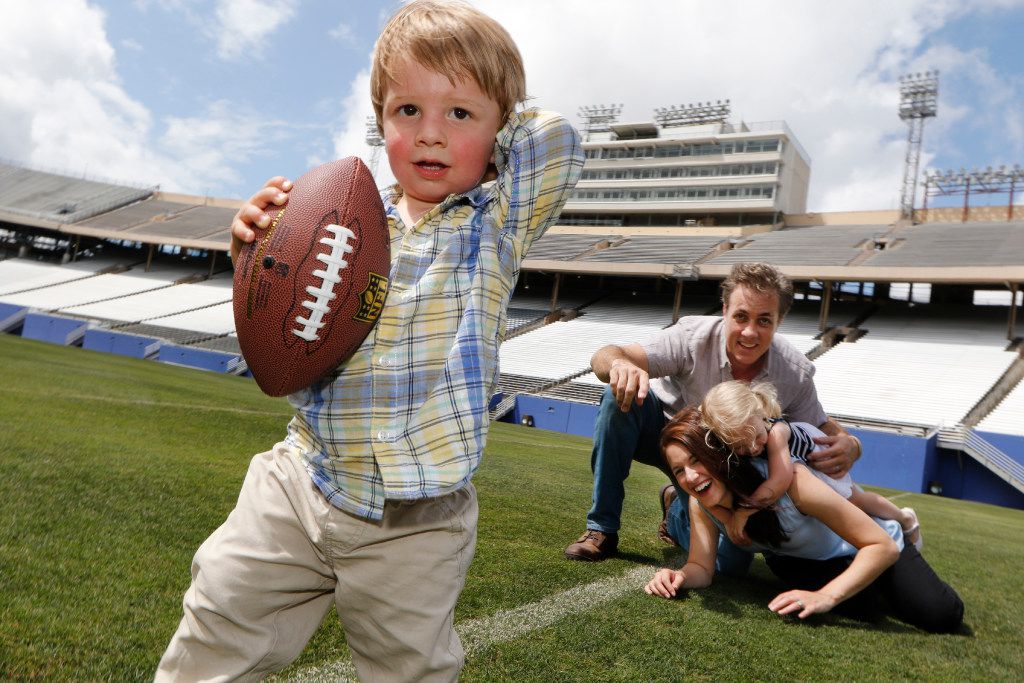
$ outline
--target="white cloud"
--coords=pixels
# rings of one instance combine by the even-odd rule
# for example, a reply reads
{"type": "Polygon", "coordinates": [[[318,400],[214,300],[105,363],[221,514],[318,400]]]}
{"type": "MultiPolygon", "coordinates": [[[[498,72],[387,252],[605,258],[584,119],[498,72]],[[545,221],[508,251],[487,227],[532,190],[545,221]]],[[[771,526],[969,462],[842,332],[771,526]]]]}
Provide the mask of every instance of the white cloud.
{"type": "Polygon", "coordinates": [[[167,119],[167,129],[158,142],[164,153],[187,169],[190,174],[189,185],[205,194],[215,193],[211,188],[222,188],[240,183],[243,179],[238,169],[244,162],[265,154],[288,134],[285,123],[262,119],[232,107],[231,103],[222,100],[210,104],[204,112],[192,117],[173,117],[167,119]]]}
{"type": "Polygon", "coordinates": [[[328,32],[329,37],[342,44],[348,46],[354,46],[356,43],[356,36],[352,28],[348,23],[342,22],[328,32]]]}
{"type": "MultiPolygon", "coordinates": [[[[348,96],[341,103],[341,116],[336,133],[332,136],[335,158],[357,155],[373,170],[379,186],[384,186],[394,182],[387,157],[382,148],[378,148],[377,163],[375,169],[372,160],[374,150],[366,142],[367,124],[369,117],[373,117],[373,110],[369,95],[369,70],[364,70],[359,73],[350,85],[348,96]]],[[[325,159],[311,159],[310,162],[323,163],[325,159]]]]}
{"type": "MultiPolygon", "coordinates": [[[[812,158],[810,210],[896,208],[907,132],[896,113],[900,73],[940,68],[940,116],[926,126],[923,169],[939,149],[945,159],[981,147],[994,164],[1019,162],[1024,154],[1024,85],[1017,68],[994,64],[983,39],[948,45],[938,35],[960,41],[954,23],[967,14],[1024,5],[1021,0],[928,0],[833,2],[826,13],[812,0],[704,1],[539,0],[476,0],[476,4],[506,26],[521,47],[535,104],[566,113],[576,123],[579,105],[624,102],[624,120],[650,120],[654,107],[730,98],[735,121],[786,120],[812,158]]],[[[117,71],[118,57],[106,33],[104,13],[85,0],[44,0],[9,4],[0,29],[0,157],[49,168],[162,185],[164,189],[232,195],[247,194],[253,181],[239,175],[264,153],[299,152],[311,166],[329,156],[355,154],[369,160],[371,151],[364,140],[370,108],[367,75],[371,56],[345,60],[344,69],[364,69],[349,82],[347,95],[326,107],[316,102],[304,122],[279,123],[258,118],[247,105],[216,100],[170,118],[156,115],[124,88],[117,71]],[[334,120],[327,135],[319,125],[325,118],[334,120]]],[[[136,0],[134,10],[176,12],[201,40],[218,40],[225,58],[258,52],[260,42],[298,15],[297,0],[218,0],[216,6],[195,0],[136,0]]],[[[342,44],[354,36],[347,21],[325,31],[342,44]]],[[[159,77],[163,88],[202,77],[177,72],[159,77]]],[[[383,155],[377,170],[381,184],[393,180],[383,155]]],[[[135,51],[132,42],[120,41],[118,52],[135,51]]],[[[325,27],[307,27],[307,36],[323,35],[325,27]]],[[[240,62],[226,66],[241,75],[248,65],[240,62]]]]}
{"type": "MultiPolygon", "coordinates": [[[[672,2],[604,0],[571,0],[557,3],[529,0],[511,4],[503,0],[476,0],[475,5],[501,22],[517,42],[525,60],[529,90],[535,104],[562,112],[575,121],[579,105],[624,102],[623,120],[650,121],[655,107],[730,98],[734,119],[747,121],[786,120],[813,160],[809,211],[892,208],[898,205],[907,130],[897,114],[898,76],[906,71],[942,68],[936,54],[921,55],[925,40],[946,23],[976,8],[1005,7],[1003,0],[970,4],[944,0],[830,2],[826,12],[816,0],[764,0],[755,4],[738,0],[672,2]]],[[[362,121],[352,116],[334,138],[350,143],[362,134],[362,121]]],[[[949,125],[965,114],[961,105],[943,103],[943,117],[949,125]]],[[[348,102],[368,100],[364,84],[356,81],[348,102]]],[[[1020,115],[1004,123],[1012,134],[1020,129],[1020,115]]],[[[941,134],[942,128],[934,125],[928,134],[941,134]]]]}
{"type": "Polygon", "coordinates": [[[54,11],[43,11],[27,3],[16,3],[5,9],[5,20],[0,25],[0,60],[5,66],[0,75],[0,118],[5,124],[0,130],[0,156],[55,167],[73,166],[77,156],[86,156],[80,145],[107,147],[122,144],[114,133],[135,134],[149,126],[148,113],[121,90],[114,67],[114,52],[107,39],[104,28],[105,15],[82,0],[66,0],[54,11]],[[46,50],[38,50],[39,36],[47,36],[46,50]]]}
{"type": "Polygon", "coordinates": [[[115,53],[104,30],[104,13],[81,0],[64,0],[57,11],[42,12],[22,2],[8,7],[0,27],[0,62],[6,65],[0,73],[0,157],[35,167],[139,184],[158,185],[167,190],[200,193],[215,188],[219,191],[239,180],[236,168],[262,152],[257,142],[272,141],[284,133],[273,122],[262,121],[223,102],[215,102],[196,115],[157,122],[166,132],[155,133],[152,113],[125,91],[117,76],[115,53]],[[38,49],[40,34],[48,37],[45,50],[38,49]]]}
{"type": "Polygon", "coordinates": [[[217,35],[218,53],[222,58],[232,60],[254,52],[259,53],[259,45],[269,35],[292,18],[296,11],[297,0],[219,0],[215,11],[216,21],[215,35],[217,35]]]}

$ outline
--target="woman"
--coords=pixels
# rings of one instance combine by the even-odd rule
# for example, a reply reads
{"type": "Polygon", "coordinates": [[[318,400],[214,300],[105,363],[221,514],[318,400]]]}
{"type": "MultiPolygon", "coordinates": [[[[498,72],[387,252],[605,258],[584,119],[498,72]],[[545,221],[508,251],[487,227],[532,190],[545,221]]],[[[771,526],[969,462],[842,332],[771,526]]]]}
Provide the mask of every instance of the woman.
{"type": "MultiPolygon", "coordinates": [[[[770,569],[793,589],[779,594],[768,605],[776,614],[795,614],[800,618],[830,611],[838,604],[868,589],[884,594],[899,619],[930,632],[952,632],[962,624],[963,603],[953,589],[941,581],[911,543],[904,544],[899,524],[891,521],[876,522],[797,463],[792,483],[773,509],[759,511],[750,518],[745,529],[756,551],[763,552],[770,569]]],[[[714,571],[718,540],[732,514],[765,479],[766,464],[760,459],[732,457],[703,426],[698,410],[689,407],[675,416],[662,431],[661,451],[678,485],[690,496],[689,558],[681,570],[660,569],[644,590],[650,594],[672,599],[681,588],[698,588],[710,585],[714,571]]],[[[677,498],[669,509],[669,532],[679,532],[683,500],[677,498]]]]}

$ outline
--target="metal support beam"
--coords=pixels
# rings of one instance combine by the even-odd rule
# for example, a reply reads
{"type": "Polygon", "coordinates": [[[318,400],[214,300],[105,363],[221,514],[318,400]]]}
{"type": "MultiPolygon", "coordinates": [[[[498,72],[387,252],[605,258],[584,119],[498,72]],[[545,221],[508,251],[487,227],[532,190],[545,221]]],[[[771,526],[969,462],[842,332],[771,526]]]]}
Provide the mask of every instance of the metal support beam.
{"type": "Polygon", "coordinates": [[[1010,222],[1013,218],[1015,187],[1017,177],[1015,174],[1011,179],[1009,194],[1008,210],[1008,214],[1007,221],[1010,222]]]}
{"type": "Polygon", "coordinates": [[[923,137],[924,118],[911,118],[908,122],[908,128],[907,149],[905,159],[903,185],[901,193],[901,217],[913,220],[913,211],[916,192],[916,183],[919,166],[921,146],[923,137]]]}
{"type": "Polygon", "coordinates": [[[555,275],[555,280],[553,289],[552,293],[551,304],[551,312],[557,311],[557,303],[560,286],[562,275],[560,272],[555,275]]]}
{"type": "Polygon", "coordinates": [[[829,315],[829,311],[833,288],[833,281],[826,281],[823,283],[819,322],[819,331],[826,331],[829,315]]]}
{"type": "Polygon", "coordinates": [[[1007,338],[1011,341],[1017,337],[1015,331],[1017,312],[1017,296],[1019,289],[1019,283],[1010,283],[1011,300],[1008,315],[1008,325],[1007,338]]]}
{"type": "Polygon", "coordinates": [[[679,315],[681,306],[681,302],[683,285],[683,280],[680,279],[676,281],[672,318],[672,323],[675,324],[679,319],[679,315]]]}
{"type": "Polygon", "coordinates": [[[145,268],[145,273],[150,271],[156,245],[151,243],[149,246],[146,265],[145,268]]]}
{"type": "Polygon", "coordinates": [[[967,176],[964,192],[964,202],[962,212],[962,223],[967,223],[969,212],[969,200],[971,184],[971,177],[967,176]]]}

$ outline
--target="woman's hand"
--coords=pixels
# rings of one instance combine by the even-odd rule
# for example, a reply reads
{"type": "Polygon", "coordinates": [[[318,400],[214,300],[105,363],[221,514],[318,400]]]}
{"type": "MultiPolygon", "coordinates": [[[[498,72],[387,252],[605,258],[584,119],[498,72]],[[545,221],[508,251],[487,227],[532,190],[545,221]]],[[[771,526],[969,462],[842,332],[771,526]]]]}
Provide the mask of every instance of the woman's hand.
{"type": "Polygon", "coordinates": [[[682,570],[675,570],[663,568],[658,570],[654,577],[648,583],[645,587],[645,592],[651,595],[656,595],[665,598],[671,598],[675,597],[678,590],[683,586],[686,577],[682,570]]]}
{"type": "Polygon", "coordinates": [[[266,228],[269,224],[270,220],[264,209],[271,205],[280,206],[287,202],[287,194],[292,188],[292,182],[281,176],[276,176],[266,182],[263,188],[256,192],[238,211],[233,218],[231,226],[231,233],[232,239],[231,250],[232,260],[236,259],[242,245],[252,242],[255,236],[252,227],[266,228]]]}
{"type": "Polygon", "coordinates": [[[802,620],[811,614],[828,612],[837,604],[837,600],[825,593],[818,591],[814,592],[798,590],[793,590],[779,594],[768,605],[769,609],[781,615],[795,614],[802,620]]]}

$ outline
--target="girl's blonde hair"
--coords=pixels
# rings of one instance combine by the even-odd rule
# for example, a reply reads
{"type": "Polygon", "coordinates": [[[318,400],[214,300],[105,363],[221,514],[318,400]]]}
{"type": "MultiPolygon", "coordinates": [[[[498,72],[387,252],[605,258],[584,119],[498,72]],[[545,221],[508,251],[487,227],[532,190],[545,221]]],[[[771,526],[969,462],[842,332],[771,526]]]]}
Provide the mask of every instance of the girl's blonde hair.
{"type": "Polygon", "coordinates": [[[386,24],[375,45],[370,80],[371,97],[379,130],[381,129],[383,101],[388,87],[395,82],[395,75],[403,60],[412,59],[420,65],[445,76],[453,83],[464,78],[473,78],[482,91],[499,106],[503,121],[511,114],[517,103],[526,100],[525,73],[520,52],[508,32],[495,20],[464,2],[432,0],[415,0],[401,7],[386,24]]]}
{"type": "Polygon", "coordinates": [[[755,428],[750,424],[752,418],[781,418],[781,409],[774,386],[767,382],[750,383],[734,380],[716,385],[706,395],[700,406],[700,411],[703,422],[723,443],[732,448],[740,444],[753,444],[756,436],[755,428]]]}

